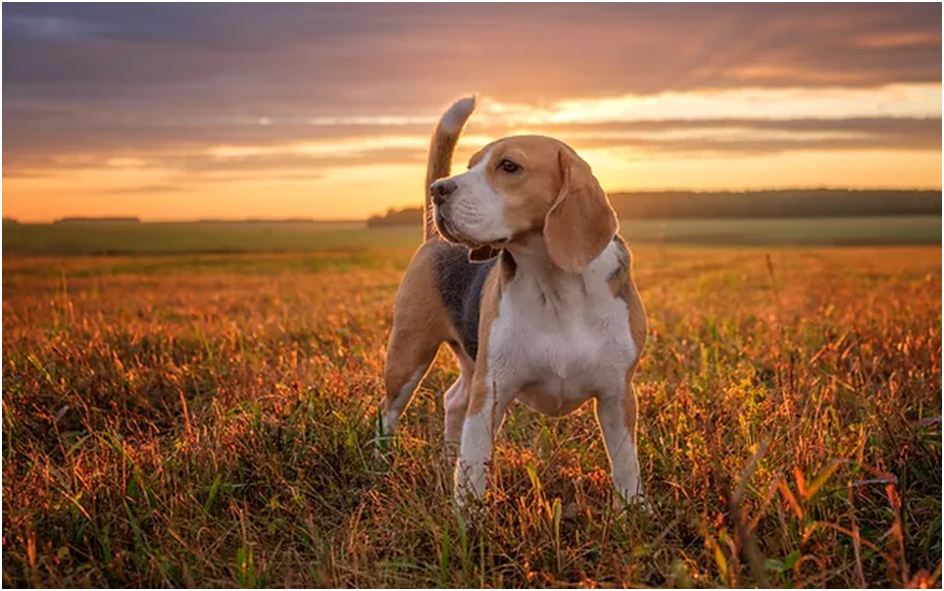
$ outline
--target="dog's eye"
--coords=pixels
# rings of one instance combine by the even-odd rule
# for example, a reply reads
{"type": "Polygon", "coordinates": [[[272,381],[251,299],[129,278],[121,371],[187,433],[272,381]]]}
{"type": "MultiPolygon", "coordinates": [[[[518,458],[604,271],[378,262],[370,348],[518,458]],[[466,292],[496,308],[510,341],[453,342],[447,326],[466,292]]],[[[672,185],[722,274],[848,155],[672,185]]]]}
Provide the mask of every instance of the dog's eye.
{"type": "Polygon", "coordinates": [[[509,173],[513,173],[518,172],[521,168],[519,165],[512,161],[507,159],[503,159],[500,163],[498,168],[504,172],[509,173]]]}

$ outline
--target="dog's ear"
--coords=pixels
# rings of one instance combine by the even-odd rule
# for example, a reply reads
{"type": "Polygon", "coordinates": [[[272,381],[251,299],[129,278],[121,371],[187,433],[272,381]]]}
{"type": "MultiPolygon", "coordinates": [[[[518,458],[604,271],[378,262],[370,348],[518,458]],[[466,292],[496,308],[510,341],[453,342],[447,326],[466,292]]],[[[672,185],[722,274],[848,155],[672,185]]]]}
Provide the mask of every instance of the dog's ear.
{"type": "Polygon", "coordinates": [[[602,252],[613,238],[618,228],[617,218],[607,199],[606,195],[587,163],[568,150],[562,149],[558,156],[562,179],[562,186],[557,199],[545,217],[544,235],[549,255],[553,263],[568,273],[579,273],[602,252]]]}
{"type": "Polygon", "coordinates": [[[483,262],[496,257],[500,252],[500,250],[487,245],[483,246],[480,246],[473,249],[469,249],[468,254],[469,260],[473,262],[483,262]]]}

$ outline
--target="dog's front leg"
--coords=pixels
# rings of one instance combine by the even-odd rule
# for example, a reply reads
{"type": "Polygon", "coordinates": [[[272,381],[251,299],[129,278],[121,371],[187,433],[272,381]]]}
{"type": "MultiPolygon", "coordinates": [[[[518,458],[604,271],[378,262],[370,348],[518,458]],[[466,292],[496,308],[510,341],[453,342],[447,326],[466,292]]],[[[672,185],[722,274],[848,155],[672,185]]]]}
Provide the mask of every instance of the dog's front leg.
{"type": "Polygon", "coordinates": [[[644,503],[636,447],[636,417],[637,413],[635,394],[631,384],[627,382],[624,388],[618,388],[613,391],[604,393],[597,397],[595,407],[598,420],[611,465],[613,483],[617,494],[615,504],[618,508],[624,504],[644,503]]]}
{"type": "Polygon", "coordinates": [[[490,387],[486,387],[485,379],[473,380],[468,410],[463,427],[460,450],[460,456],[456,466],[455,483],[455,498],[459,506],[464,506],[470,496],[476,499],[482,499],[486,489],[488,465],[490,461],[494,440],[501,425],[510,400],[510,393],[493,383],[490,387]]]}

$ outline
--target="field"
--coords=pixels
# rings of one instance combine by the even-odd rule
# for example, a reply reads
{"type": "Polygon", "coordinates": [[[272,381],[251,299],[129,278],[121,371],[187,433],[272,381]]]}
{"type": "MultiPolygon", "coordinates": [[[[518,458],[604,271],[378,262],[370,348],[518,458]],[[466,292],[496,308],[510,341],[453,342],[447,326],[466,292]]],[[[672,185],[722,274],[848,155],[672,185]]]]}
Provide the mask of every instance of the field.
{"type": "MultiPolygon", "coordinates": [[[[153,243],[139,236],[97,243],[52,241],[58,254],[131,250],[138,256],[5,257],[3,272],[3,586],[319,586],[358,587],[379,586],[941,586],[941,267],[939,217],[928,246],[836,248],[678,248],[667,239],[634,248],[635,274],[651,320],[651,334],[636,380],[640,401],[640,462],[651,511],[614,512],[604,450],[588,406],[564,420],[545,419],[517,405],[510,411],[495,454],[491,494],[482,512],[463,517],[450,505],[451,472],[442,452],[442,393],[458,372],[444,352],[403,419],[401,438],[389,458],[374,459],[372,441],[394,294],[418,231],[338,230],[329,238],[334,251],[146,256],[153,243]]],[[[41,253],[25,227],[5,226],[4,252],[41,253]]],[[[778,243],[770,222],[760,234],[778,243]]],[[[632,246],[635,229],[622,225],[632,246]]]]}

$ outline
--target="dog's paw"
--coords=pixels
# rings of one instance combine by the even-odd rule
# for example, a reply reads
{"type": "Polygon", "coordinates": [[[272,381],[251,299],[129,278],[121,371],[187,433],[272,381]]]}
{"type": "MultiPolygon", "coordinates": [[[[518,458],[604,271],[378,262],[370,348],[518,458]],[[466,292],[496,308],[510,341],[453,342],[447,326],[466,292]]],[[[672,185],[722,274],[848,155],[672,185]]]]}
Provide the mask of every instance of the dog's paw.
{"type": "Polygon", "coordinates": [[[373,456],[374,460],[378,461],[382,460],[386,457],[389,447],[387,443],[379,438],[375,442],[373,449],[373,456]]]}
{"type": "Polygon", "coordinates": [[[382,435],[378,432],[373,441],[373,458],[377,461],[389,461],[394,448],[395,441],[394,437],[387,435],[382,435]]]}
{"type": "Polygon", "coordinates": [[[480,523],[486,514],[486,504],[484,500],[475,496],[471,493],[459,494],[458,492],[453,495],[453,506],[455,511],[471,524],[480,523]]]}
{"type": "Polygon", "coordinates": [[[458,510],[463,511],[476,502],[475,496],[467,488],[458,486],[454,489],[453,499],[453,503],[458,510]]]}
{"type": "Polygon", "coordinates": [[[650,514],[654,513],[653,507],[649,501],[642,493],[638,493],[625,497],[618,493],[614,493],[613,504],[614,511],[626,511],[639,512],[645,514],[650,514]]]}

